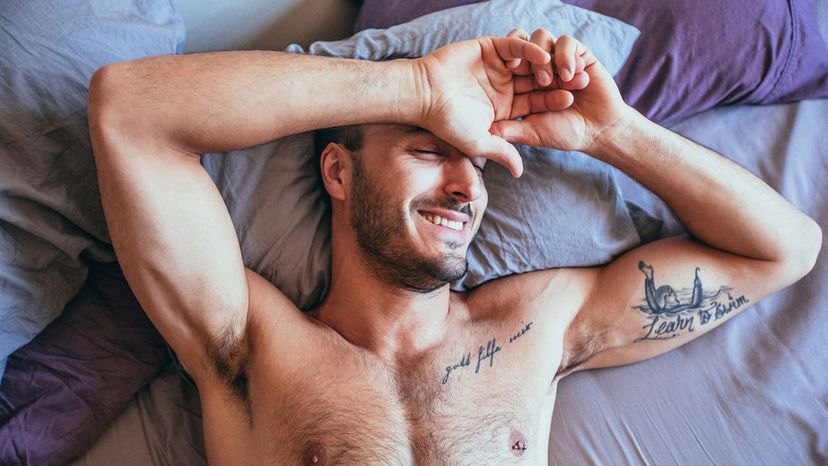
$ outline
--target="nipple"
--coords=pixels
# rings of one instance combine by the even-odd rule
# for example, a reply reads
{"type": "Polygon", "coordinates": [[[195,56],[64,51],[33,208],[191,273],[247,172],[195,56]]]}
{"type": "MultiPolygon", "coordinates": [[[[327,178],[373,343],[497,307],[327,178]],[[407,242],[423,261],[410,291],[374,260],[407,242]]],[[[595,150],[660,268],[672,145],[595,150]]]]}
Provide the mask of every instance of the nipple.
{"type": "Polygon", "coordinates": [[[524,435],[520,432],[516,430],[513,430],[510,435],[509,442],[512,453],[516,456],[522,456],[528,447],[528,443],[524,435]]]}
{"type": "Polygon", "coordinates": [[[315,442],[308,446],[303,457],[303,464],[309,466],[322,466],[327,464],[325,451],[324,446],[320,443],[315,442]]]}

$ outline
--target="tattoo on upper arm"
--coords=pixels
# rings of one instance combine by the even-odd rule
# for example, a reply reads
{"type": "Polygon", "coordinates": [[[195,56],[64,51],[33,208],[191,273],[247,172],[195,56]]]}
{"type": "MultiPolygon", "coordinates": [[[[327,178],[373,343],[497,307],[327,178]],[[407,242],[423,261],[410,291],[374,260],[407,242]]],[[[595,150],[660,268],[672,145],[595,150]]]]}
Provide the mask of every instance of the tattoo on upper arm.
{"type": "Polygon", "coordinates": [[[639,268],[645,275],[644,287],[645,297],[643,304],[633,307],[647,316],[647,322],[642,328],[647,333],[633,341],[672,339],[683,332],[691,333],[701,326],[708,325],[724,317],[750,302],[744,295],[735,298],[731,295],[732,287],[722,286],[715,290],[704,291],[700,275],[701,269],[696,267],[694,280],[692,288],[673,289],[669,284],[655,288],[654,268],[640,260],[639,268]]]}

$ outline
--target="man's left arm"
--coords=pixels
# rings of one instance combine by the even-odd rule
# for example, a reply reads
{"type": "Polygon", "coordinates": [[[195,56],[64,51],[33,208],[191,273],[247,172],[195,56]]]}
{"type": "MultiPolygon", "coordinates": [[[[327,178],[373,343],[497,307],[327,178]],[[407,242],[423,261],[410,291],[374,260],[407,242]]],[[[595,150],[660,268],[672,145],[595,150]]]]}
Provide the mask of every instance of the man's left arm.
{"type": "Polygon", "coordinates": [[[685,343],[716,327],[763,298],[796,282],[812,269],[821,247],[822,234],[819,226],[756,176],[728,159],[653,123],[631,109],[625,123],[605,132],[588,153],[615,166],[646,186],[665,201],[689,230],[690,234],[654,242],[632,250],[605,267],[596,269],[587,275],[591,290],[567,331],[566,342],[567,354],[560,371],[606,367],[635,362],[656,356],[685,343]]]}
{"type": "Polygon", "coordinates": [[[522,30],[513,32],[554,52],[554,82],[541,87],[537,66],[522,66],[533,87],[565,89],[573,93],[574,103],[562,111],[529,113],[520,121],[496,122],[494,130],[511,142],[581,151],[620,169],[663,199],[687,228],[691,235],[660,240],[634,249],[604,267],[567,271],[585,292],[565,334],[564,353],[558,377],[574,370],[613,366],[651,358],[687,342],[711,330],[759,300],[799,280],[813,268],[822,243],[821,227],[753,174],[719,154],[655,124],[624,103],[611,76],[583,44],[565,35],[556,40],[543,31],[535,31],[530,38],[522,30]],[[585,60],[584,76],[563,81],[561,70],[571,68],[577,56],[585,60]]]}

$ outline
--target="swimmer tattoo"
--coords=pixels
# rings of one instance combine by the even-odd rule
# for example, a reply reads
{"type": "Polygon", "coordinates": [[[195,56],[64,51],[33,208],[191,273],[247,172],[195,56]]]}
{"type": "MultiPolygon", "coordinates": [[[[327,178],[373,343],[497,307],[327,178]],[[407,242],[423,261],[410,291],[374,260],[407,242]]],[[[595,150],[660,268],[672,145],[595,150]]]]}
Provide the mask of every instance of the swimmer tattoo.
{"type": "Polygon", "coordinates": [[[724,286],[714,291],[705,292],[700,275],[701,269],[696,266],[692,289],[684,288],[676,291],[669,285],[655,286],[654,268],[641,260],[637,267],[645,274],[644,290],[645,297],[644,304],[632,307],[647,315],[648,321],[642,328],[647,334],[633,341],[670,339],[679,336],[680,332],[690,333],[695,331],[699,326],[706,325],[722,318],[731,312],[750,302],[744,295],[734,298],[731,294],[732,288],[724,286]],[[724,293],[729,301],[725,304],[721,297],[724,293]]]}

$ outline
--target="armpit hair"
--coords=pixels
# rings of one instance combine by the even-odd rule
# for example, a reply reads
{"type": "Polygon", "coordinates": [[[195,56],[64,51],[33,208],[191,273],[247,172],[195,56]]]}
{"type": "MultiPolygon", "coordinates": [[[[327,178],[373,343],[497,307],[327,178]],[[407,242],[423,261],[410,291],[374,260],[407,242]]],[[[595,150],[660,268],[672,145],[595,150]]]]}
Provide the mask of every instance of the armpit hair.
{"type": "Polygon", "coordinates": [[[564,339],[564,350],[560,365],[556,374],[556,378],[562,377],[567,375],[585,363],[595,355],[605,349],[607,332],[605,328],[589,328],[583,325],[578,325],[574,322],[566,332],[564,339]]]}
{"type": "Polygon", "coordinates": [[[234,397],[245,406],[245,410],[248,416],[248,421],[252,421],[252,414],[250,404],[247,370],[250,349],[250,345],[245,330],[233,325],[227,325],[222,332],[209,340],[207,350],[207,356],[217,377],[226,385],[234,397]]]}

